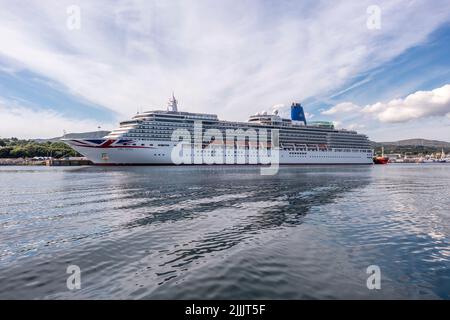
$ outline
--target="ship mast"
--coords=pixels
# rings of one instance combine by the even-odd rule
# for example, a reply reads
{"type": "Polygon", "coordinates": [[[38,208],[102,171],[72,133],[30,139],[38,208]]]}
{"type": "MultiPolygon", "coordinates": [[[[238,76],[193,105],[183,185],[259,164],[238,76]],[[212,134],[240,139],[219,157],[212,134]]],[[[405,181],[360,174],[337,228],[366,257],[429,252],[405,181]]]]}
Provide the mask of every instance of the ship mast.
{"type": "Polygon", "coordinates": [[[175,97],[173,92],[172,94],[172,98],[169,100],[167,108],[168,111],[178,112],[178,102],[175,97]]]}

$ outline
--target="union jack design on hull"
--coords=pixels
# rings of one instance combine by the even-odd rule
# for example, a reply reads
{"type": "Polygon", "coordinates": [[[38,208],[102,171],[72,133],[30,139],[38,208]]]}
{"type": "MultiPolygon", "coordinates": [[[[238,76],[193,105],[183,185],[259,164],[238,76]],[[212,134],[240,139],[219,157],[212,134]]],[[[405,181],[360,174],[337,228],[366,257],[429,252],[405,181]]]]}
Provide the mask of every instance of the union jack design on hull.
{"type": "Polygon", "coordinates": [[[62,139],[70,145],[74,147],[95,148],[153,148],[150,146],[145,146],[145,144],[138,144],[133,140],[127,140],[123,139],[119,140],[109,139],[84,139],[86,140],[78,139],[62,139]]]}

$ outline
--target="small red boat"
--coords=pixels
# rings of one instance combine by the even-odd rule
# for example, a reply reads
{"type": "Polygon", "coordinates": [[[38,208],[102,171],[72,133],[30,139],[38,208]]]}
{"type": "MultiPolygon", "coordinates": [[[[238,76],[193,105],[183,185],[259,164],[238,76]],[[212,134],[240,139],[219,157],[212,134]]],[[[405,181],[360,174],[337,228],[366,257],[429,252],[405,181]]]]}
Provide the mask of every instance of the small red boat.
{"type": "Polygon", "coordinates": [[[387,164],[389,161],[389,157],[384,156],[384,147],[382,147],[382,155],[380,156],[376,156],[373,158],[374,164],[387,164]]]}
{"type": "Polygon", "coordinates": [[[377,156],[373,158],[374,163],[377,164],[387,164],[389,162],[389,158],[387,157],[381,156],[377,156]]]}

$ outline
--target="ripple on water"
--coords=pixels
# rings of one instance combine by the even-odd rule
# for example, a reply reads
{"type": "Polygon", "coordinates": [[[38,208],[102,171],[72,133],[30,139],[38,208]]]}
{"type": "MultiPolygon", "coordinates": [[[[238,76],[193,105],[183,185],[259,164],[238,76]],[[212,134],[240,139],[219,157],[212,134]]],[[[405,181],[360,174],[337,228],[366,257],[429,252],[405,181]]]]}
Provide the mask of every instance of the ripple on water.
{"type": "Polygon", "coordinates": [[[412,298],[449,298],[450,213],[450,166],[426,167],[401,165],[382,167],[282,167],[277,176],[260,176],[258,167],[146,167],[90,168],[0,169],[0,175],[5,183],[0,186],[0,287],[4,288],[0,297],[13,298],[211,298],[376,298],[389,297],[412,298]],[[367,291],[365,269],[373,263],[382,267],[383,281],[383,295],[367,291]],[[68,292],[65,287],[65,268],[70,264],[79,264],[83,273],[83,289],[77,292],[68,292]]]}

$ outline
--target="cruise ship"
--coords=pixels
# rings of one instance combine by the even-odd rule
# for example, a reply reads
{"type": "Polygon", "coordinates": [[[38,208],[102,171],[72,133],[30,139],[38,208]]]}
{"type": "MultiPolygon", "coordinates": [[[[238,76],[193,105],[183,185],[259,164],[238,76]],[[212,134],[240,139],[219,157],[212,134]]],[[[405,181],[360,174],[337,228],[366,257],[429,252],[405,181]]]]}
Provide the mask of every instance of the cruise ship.
{"type": "Polygon", "coordinates": [[[183,112],[178,110],[178,102],[172,94],[166,110],[149,111],[138,113],[130,120],[121,122],[119,127],[100,139],[62,139],[77,151],[95,164],[102,165],[122,165],[217,164],[267,164],[267,157],[275,156],[279,164],[373,164],[373,150],[367,136],[351,130],[336,129],[331,122],[307,122],[303,108],[298,102],[291,105],[291,119],[281,118],[277,110],[270,114],[265,112],[252,115],[247,122],[238,122],[221,120],[214,114],[183,112]],[[236,135],[230,139],[228,136],[230,132],[236,135]],[[181,152],[183,161],[179,161],[181,152]],[[205,161],[212,157],[214,161],[205,161]],[[179,132],[184,133],[181,138],[179,132]]]}

